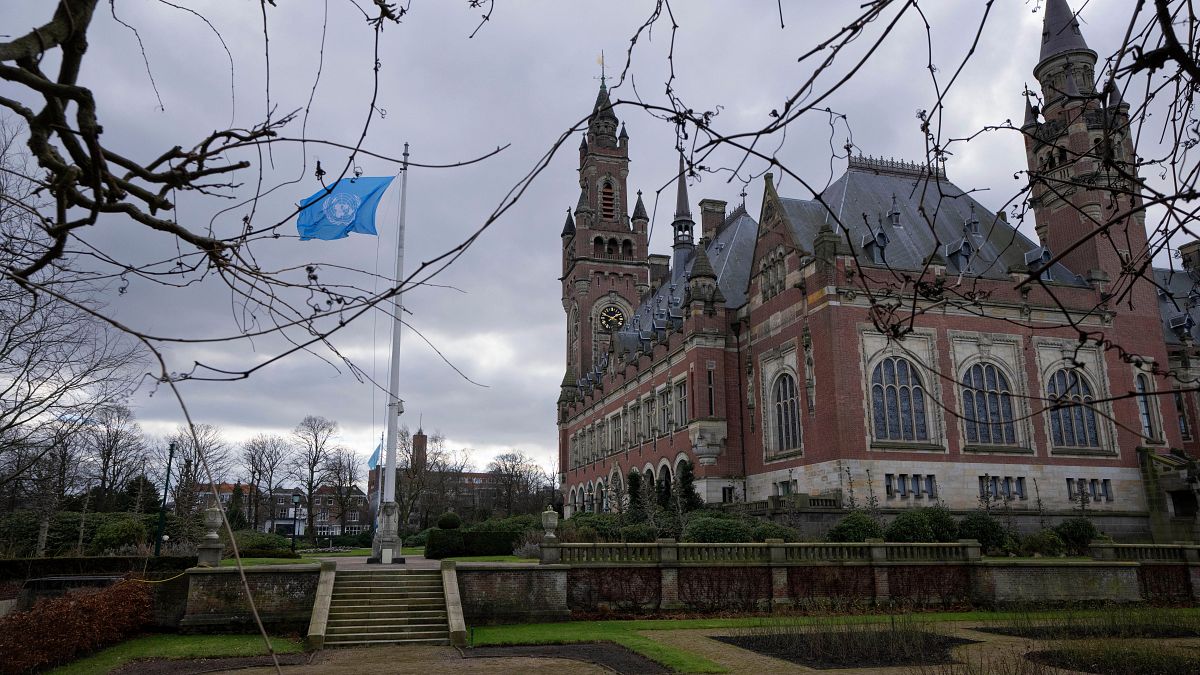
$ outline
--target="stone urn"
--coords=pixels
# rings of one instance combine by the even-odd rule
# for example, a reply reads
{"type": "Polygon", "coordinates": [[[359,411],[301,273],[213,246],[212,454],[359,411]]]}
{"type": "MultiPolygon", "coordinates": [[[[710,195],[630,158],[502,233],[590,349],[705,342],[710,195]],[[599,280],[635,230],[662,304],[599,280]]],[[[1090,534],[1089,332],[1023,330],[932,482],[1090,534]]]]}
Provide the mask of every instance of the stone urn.
{"type": "Polygon", "coordinates": [[[546,507],[548,508],[541,514],[541,518],[546,537],[552,539],[555,537],[555,533],[558,521],[558,513],[550,507],[546,507]]]}
{"type": "Polygon", "coordinates": [[[222,517],[221,510],[216,507],[211,507],[205,510],[204,518],[204,522],[207,532],[204,539],[211,541],[219,539],[218,530],[222,524],[222,517]]]}

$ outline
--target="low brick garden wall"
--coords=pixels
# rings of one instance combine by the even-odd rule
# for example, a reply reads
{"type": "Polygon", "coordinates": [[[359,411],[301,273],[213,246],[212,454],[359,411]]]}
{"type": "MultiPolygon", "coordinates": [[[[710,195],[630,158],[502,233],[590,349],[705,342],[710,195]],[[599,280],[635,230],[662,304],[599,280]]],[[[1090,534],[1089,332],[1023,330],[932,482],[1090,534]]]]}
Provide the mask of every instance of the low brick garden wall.
{"type": "MultiPolygon", "coordinates": [[[[320,570],[318,565],[298,564],[271,566],[245,567],[244,571],[257,611],[264,625],[276,630],[302,630],[307,627],[315,600],[320,570]]],[[[254,629],[254,622],[241,580],[235,567],[193,568],[188,571],[188,588],[186,609],[179,625],[182,630],[189,632],[242,632],[254,629]]]]}

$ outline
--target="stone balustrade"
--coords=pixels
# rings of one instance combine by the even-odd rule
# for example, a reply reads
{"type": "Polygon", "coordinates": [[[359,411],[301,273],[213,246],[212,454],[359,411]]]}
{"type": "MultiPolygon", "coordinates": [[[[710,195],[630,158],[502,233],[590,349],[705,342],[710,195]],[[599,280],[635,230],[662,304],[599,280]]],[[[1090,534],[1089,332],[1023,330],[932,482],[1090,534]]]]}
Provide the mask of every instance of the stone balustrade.
{"type": "Polygon", "coordinates": [[[886,562],[913,564],[979,561],[981,557],[980,545],[972,539],[949,543],[894,543],[873,540],[863,543],[786,543],[781,540],[768,540],[762,543],[679,543],[672,539],[660,539],[652,543],[568,543],[546,542],[541,547],[543,564],[564,564],[576,566],[671,565],[756,565],[819,564],[831,562],[853,563],[886,562]]]}

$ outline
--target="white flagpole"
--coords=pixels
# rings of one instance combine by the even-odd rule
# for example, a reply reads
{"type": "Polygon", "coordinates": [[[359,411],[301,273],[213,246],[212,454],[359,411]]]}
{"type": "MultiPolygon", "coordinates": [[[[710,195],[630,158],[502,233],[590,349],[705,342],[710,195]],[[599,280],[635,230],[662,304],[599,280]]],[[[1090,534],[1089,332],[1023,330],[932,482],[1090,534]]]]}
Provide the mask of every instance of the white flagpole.
{"type": "MultiPolygon", "coordinates": [[[[401,296],[396,296],[393,305],[394,320],[393,325],[387,409],[386,457],[383,481],[383,503],[380,510],[380,520],[376,542],[379,562],[390,565],[400,554],[401,544],[399,540],[398,521],[398,509],[395,501],[396,493],[396,457],[398,442],[398,420],[403,411],[403,402],[399,397],[399,359],[402,329],[402,307],[401,296]]],[[[397,252],[394,281],[399,284],[403,278],[405,213],[408,161],[408,143],[404,145],[399,217],[397,229],[397,252]]]]}

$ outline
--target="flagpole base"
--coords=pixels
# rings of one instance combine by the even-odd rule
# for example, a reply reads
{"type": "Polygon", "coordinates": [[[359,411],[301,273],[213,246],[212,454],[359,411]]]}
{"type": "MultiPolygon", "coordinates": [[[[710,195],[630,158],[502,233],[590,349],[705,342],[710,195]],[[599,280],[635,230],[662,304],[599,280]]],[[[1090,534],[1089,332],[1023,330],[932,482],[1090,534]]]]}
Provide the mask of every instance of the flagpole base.
{"type": "Polygon", "coordinates": [[[397,526],[398,510],[396,502],[385,502],[382,506],[380,526],[374,539],[372,555],[367,560],[367,564],[404,564],[405,560],[401,552],[402,541],[398,535],[397,526]]]}

